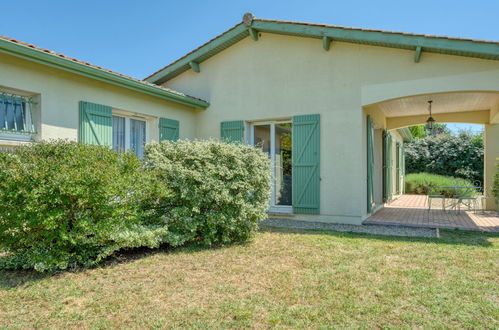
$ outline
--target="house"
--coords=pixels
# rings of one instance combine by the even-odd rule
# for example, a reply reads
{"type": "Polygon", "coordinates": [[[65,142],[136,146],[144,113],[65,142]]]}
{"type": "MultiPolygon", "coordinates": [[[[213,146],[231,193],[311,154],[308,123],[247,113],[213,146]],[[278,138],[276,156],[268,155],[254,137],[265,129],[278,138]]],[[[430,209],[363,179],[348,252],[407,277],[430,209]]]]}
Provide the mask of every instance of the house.
{"type": "Polygon", "coordinates": [[[182,138],[216,138],[259,145],[272,159],[274,178],[270,212],[300,220],[358,224],[403,190],[403,141],[411,138],[407,126],[425,123],[428,117],[427,100],[433,100],[433,118],[438,122],[476,123],[485,125],[485,184],[492,187],[495,159],[499,154],[499,42],[493,42],[350,28],[327,25],[257,19],[246,13],[241,23],[143,80],[135,79],[5,37],[0,38],[0,122],[3,128],[0,137],[0,146],[12,146],[42,139],[63,138],[112,146],[116,151],[132,150],[141,157],[146,142],[182,138]]]}

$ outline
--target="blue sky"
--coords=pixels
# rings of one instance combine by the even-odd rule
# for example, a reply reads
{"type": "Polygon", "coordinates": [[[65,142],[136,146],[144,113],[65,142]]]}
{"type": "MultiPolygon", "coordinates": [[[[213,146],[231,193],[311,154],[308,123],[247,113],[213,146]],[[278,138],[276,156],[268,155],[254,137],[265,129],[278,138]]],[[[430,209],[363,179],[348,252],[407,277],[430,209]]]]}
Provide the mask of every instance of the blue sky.
{"type": "Polygon", "coordinates": [[[11,37],[62,53],[125,74],[139,78],[143,78],[240,22],[244,13],[249,12],[260,18],[290,20],[388,30],[491,40],[499,40],[499,1],[487,0],[463,1],[456,0],[378,1],[335,1],[291,0],[273,1],[207,0],[159,1],[100,0],[72,1],[39,0],[35,1],[2,1],[2,14],[0,20],[0,34],[11,37]]]}

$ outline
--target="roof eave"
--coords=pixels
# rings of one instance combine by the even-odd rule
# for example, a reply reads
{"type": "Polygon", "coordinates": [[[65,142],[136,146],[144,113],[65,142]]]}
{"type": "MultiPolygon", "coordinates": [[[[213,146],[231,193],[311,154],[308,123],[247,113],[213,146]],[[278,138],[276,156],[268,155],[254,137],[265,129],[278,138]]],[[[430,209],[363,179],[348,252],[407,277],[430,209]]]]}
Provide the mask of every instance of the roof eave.
{"type": "Polygon", "coordinates": [[[499,44],[490,42],[485,42],[443,37],[416,35],[392,32],[372,31],[357,29],[304,24],[275,21],[269,21],[254,19],[252,27],[261,32],[266,32],[289,35],[317,38],[328,37],[335,41],[339,41],[394,48],[416,50],[418,46],[425,52],[441,53],[445,54],[481,58],[486,59],[499,60],[499,44]]]}
{"type": "Polygon", "coordinates": [[[199,64],[249,35],[248,29],[250,28],[260,32],[314,38],[320,38],[327,37],[334,41],[338,41],[418,51],[470,57],[492,60],[499,60],[499,44],[494,42],[477,41],[434,36],[414,35],[395,32],[373,31],[351,28],[346,28],[330,26],[269,20],[253,19],[250,26],[242,23],[183,57],[148,77],[144,80],[158,84],[161,84],[190,69],[189,62],[193,61],[199,64]]]}
{"type": "Polygon", "coordinates": [[[402,137],[404,141],[405,142],[409,142],[413,140],[413,137],[411,132],[409,128],[408,127],[405,127],[397,129],[397,131],[402,137]]]}
{"type": "Polygon", "coordinates": [[[242,22],[231,29],[191,52],[164,68],[144,79],[146,81],[157,84],[161,84],[178,75],[190,69],[190,62],[200,63],[243,39],[249,35],[248,28],[242,22]]]}
{"type": "Polygon", "coordinates": [[[153,86],[130,79],[123,76],[102,70],[49,53],[20,44],[3,39],[0,39],[0,52],[46,65],[98,80],[118,86],[157,97],[185,105],[200,109],[205,109],[209,106],[208,102],[190,97],[185,95],[181,95],[161,88],[153,86]]]}

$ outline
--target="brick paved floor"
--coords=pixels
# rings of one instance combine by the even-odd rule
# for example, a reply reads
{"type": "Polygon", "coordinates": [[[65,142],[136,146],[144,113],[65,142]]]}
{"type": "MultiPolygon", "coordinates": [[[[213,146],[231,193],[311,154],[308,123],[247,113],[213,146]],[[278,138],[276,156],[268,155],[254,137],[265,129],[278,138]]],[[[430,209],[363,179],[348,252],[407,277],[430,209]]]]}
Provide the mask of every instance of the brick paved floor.
{"type": "Polygon", "coordinates": [[[427,201],[427,197],[423,195],[402,195],[390,203],[363,222],[365,224],[399,225],[419,227],[442,228],[499,232],[499,213],[490,211],[484,212],[458,211],[444,211],[441,206],[441,201],[435,200],[432,204],[432,210],[428,212],[427,201]]]}

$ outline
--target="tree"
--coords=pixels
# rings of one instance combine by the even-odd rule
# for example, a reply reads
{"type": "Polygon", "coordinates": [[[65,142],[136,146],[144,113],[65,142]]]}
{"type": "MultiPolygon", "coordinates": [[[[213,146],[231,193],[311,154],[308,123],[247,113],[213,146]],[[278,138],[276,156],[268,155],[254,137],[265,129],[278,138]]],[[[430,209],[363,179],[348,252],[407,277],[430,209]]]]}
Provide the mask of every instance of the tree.
{"type": "MultiPolygon", "coordinates": [[[[417,139],[422,138],[424,138],[430,135],[426,125],[415,125],[417,126],[413,126],[409,127],[409,131],[410,130],[413,137],[417,139]]],[[[447,135],[451,135],[451,131],[447,126],[446,124],[435,123],[437,124],[433,124],[433,134],[431,135],[438,135],[442,134],[447,135]]]]}
{"type": "Polygon", "coordinates": [[[424,125],[416,125],[418,126],[413,126],[409,127],[409,129],[414,139],[415,138],[422,138],[426,137],[426,133],[424,125]]]}
{"type": "Polygon", "coordinates": [[[405,151],[406,163],[406,173],[416,173],[425,172],[435,174],[451,176],[467,179],[474,182],[483,180],[483,140],[468,132],[462,132],[457,136],[447,135],[443,134],[416,139],[406,145],[405,151]]]}

